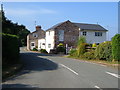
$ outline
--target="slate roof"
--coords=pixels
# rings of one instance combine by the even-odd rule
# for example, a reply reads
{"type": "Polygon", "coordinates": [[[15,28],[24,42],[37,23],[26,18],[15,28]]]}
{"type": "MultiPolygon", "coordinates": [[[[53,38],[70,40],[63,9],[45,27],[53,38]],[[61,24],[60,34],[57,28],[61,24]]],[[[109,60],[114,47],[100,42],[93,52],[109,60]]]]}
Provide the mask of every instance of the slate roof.
{"type": "MultiPolygon", "coordinates": [[[[70,22],[72,23],[81,29],[81,30],[100,30],[100,31],[109,31],[104,28],[101,25],[98,24],[74,23],[74,22],[70,22]]],[[[52,27],[46,30],[47,32],[48,30],[54,29],[60,25],[65,22],[62,22],[55,25],[53,26],[52,27]]],[[[66,22],[66,21],[65,21],[66,22]]]]}
{"type": "Polygon", "coordinates": [[[80,28],[82,30],[97,30],[108,31],[100,25],[96,24],[91,24],[79,23],[73,23],[80,28]]]}
{"type": "Polygon", "coordinates": [[[54,29],[63,23],[65,22],[60,22],[62,23],[59,23],[46,30],[47,31],[51,29],[54,29]]]}

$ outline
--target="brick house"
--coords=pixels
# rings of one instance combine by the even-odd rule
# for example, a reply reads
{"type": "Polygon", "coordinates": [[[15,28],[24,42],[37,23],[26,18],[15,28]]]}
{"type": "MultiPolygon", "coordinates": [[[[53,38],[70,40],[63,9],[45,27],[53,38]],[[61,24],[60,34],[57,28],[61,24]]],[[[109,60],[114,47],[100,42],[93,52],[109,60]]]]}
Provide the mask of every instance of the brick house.
{"type": "Polygon", "coordinates": [[[28,35],[27,38],[27,50],[32,50],[34,48],[38,48],[38,40],[41,39],[45,39],[45,31],[41,29],[41,26],[36,26],[36,30],[28,35]]]}

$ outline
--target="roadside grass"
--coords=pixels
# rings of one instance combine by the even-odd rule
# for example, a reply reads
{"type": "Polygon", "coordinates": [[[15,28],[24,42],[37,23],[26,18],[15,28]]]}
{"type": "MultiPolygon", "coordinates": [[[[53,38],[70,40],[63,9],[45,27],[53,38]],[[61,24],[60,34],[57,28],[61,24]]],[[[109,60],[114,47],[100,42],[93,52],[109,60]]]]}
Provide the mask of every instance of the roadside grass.
{"type": "Polygon", "coordinates": [[[63,56],[67,58],[72,58],[78,60],[86,61],[95,63],[102,64],[104,65],[117,67],[120,66],[120,62],[116,61],[112,62],[110,61],[100,60],[92,59],[90,60],[78,57],[67,55],[68,56],[63,56]]]}

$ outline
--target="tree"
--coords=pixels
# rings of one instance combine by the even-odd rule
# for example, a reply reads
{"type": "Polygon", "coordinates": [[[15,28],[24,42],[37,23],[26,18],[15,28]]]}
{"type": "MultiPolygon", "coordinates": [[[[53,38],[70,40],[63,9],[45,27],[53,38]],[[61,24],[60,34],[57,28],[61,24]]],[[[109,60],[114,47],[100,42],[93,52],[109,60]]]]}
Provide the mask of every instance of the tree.
{"type": "Polygon", "coordinates": [[[31,32],[27,29],[26,28],[24,25],[18,25],[18,23],[14,23],[10,20],[5,17],[4,12],[5,11],[1,11],[2,15],[2,32],[8,34],[17,35],[19,38],[19,46],[26,46],[27,44],[27,35],[31,32]]]}

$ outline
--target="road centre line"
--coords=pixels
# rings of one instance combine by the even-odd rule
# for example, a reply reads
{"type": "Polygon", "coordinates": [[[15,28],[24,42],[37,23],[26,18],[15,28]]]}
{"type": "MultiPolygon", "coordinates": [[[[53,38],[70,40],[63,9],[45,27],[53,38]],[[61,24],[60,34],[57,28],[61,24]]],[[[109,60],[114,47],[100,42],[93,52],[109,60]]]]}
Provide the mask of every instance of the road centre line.
{"type": "Polygon", "coordinates": [[[62,64],[59,64],[62,66],[74,73],[74,74],[79,75],[78,73],[66,66],[62,64]]]}
{"type": "Polygon", "coordinates": [[[113,76],[117,78],[120,78],[120,75],[109,72],[105,72],[108,74],[113,76]]]}

